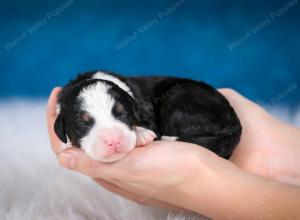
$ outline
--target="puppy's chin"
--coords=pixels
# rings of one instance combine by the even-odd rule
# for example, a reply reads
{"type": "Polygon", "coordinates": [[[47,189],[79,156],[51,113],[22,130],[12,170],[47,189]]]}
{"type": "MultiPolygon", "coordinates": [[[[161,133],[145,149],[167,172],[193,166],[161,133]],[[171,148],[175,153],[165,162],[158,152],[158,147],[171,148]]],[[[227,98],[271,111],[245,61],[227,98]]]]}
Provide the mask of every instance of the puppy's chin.
{"type": "Polygon", "coordinates": [[[118,161],[126,157],[129,152],[121,153],[115,153],[105,157],[100,157],[88,152],[86,152],[89,157],[90,157],[94,160],[96,160],[102,162],[109,163],[118,161]]]}

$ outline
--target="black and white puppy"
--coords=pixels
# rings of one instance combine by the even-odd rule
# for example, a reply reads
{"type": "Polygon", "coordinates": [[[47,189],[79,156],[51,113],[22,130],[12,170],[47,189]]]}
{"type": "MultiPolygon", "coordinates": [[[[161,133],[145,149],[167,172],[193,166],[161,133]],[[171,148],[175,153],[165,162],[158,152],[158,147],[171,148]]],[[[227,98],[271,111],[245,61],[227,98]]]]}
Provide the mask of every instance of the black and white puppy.
{"type": "Polygon", "coordinates": [[[64,87],[59,95],[57,109],[58,115],[54,127],[56,133],[63,143],[69,142],[73,145],[81,148],[93,159],[105,162],[110,162],[119,160],[126,156],[134,147],[146,145],[156,139],[175,140],[194,143],[206,148],[225,158],[229,158],[240,139],[242,128],[239,120],[235,112],[223,95],[213,88],[205,83],[191,80],[171,77],[125,77],[108,72],[96,71],[80,75],[64,87]]]}

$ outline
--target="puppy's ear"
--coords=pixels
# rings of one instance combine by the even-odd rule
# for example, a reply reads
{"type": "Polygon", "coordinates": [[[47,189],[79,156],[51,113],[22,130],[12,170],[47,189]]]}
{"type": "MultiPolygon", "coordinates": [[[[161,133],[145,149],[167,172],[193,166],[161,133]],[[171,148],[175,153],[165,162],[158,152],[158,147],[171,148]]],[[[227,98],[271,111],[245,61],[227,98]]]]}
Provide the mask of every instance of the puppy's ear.
{"type": "Polygon", "coordinates": [[[63,143],[67,143],[67,139],[64,123],[63,118],[61,114],[59,114],[54,124],[54,129],[56,134],[63,143]]]}

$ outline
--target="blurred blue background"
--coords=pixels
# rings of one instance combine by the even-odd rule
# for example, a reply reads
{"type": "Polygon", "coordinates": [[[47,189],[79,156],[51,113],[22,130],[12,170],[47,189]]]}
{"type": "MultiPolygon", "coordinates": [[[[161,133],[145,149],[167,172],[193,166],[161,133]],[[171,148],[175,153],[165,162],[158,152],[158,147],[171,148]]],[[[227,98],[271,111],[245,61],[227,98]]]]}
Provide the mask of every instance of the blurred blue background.
{"type": "Polygon", "coordinates": [[[105,69],[128,75],[172,75],[192,78],[205,81],[216,87],[232,87],[253,100],[268,103],[272,102],[284,103],[292,106],[300,103],[299,87],[300,81],[300,9],[298,1],[272,0],[261,1],[257,0],[245,1],[208,0],[204,1],[180,0],[151,1],[135,0],[110,1],[56,0],[46,1],[30,0],[2,0],[0,4],[0,22],[1,26],[0,45],[0,65],[1,73],[0,100],[12,97],[47,97],[52,87],[64,84],[78,73],[98,69],[105,69]]]}

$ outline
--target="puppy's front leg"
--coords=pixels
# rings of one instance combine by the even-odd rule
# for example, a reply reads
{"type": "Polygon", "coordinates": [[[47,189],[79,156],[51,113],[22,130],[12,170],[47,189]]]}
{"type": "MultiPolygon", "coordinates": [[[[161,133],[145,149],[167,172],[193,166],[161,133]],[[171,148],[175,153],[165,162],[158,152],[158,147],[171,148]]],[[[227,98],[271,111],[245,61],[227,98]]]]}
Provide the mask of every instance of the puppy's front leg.
{"type": "Polygon", "coordinates": [[[158,137],[156,135],[152,130],[141,127],[138,127],[137,125],[136,130],[136,137],[137,135],[136,141],[136,145],[138,146],[142,146],[146,145],[150,143],[156,138],[158,137]]]}

